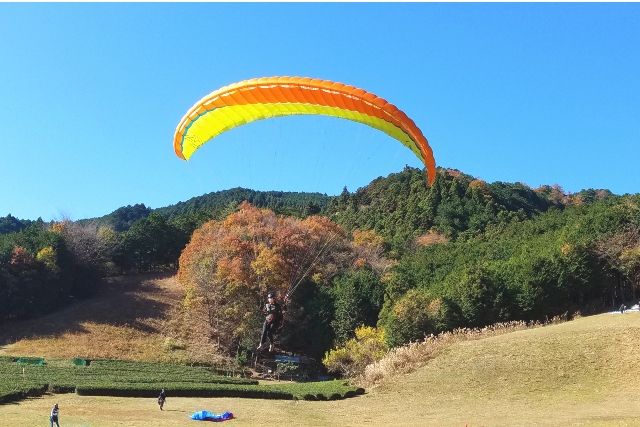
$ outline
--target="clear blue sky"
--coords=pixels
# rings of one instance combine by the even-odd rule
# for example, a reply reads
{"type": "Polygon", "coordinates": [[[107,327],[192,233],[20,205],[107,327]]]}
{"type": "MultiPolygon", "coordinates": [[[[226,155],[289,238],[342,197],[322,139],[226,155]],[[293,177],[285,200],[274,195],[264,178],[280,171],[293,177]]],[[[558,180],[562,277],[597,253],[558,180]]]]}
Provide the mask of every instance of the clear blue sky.
{"type": "Polygon", "coordinates": [[[414,119],[432,144],[438,165],[455,168],[489,181],[519,181],[535,187],[544,184],[560,184],[567,192],[588,188],[607,188],[619,194],[640,192],[640,4],[0,4],[0,217],[10,213],[20,218],[83,218],[104,215],[121,206],[137,203],[160,207],[212,191],[240,186],[262,190],[316,191],[336,195],[346,185],[351,191],[406,165],[421,166],[411,152],[387,136],[356,123],[321,117],[293,117],[258,122],[230,131],[198,151],[188,163],[173,154],[172,136],[179,119],[194,102],[221,86],[247,78],[278,75],[295,75],[329,79],[362,87],[396,104],[414,119]]]}

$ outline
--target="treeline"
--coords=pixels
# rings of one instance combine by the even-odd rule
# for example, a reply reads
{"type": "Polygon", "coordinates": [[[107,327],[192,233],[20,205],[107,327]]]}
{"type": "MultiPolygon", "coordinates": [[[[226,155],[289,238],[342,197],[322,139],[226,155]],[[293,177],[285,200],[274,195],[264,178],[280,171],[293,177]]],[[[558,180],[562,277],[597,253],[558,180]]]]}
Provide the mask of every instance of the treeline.
{"type": "Polygon", "coordinates": [[[332,325],[335,336],[335,348],[327,353],[323,361],[329,370],[347,375],[358,376],[367,365],[380,359],[389,349],[458,328],[482,327],[500,322],[519,321],[547,321],[558,317],[568,319],[577,313],[587,314],[620,308],[621,304],[631,305],[637,303],[640,296],[640,196],[607,197],[603,200],[566,204],[561,208],[554,207],[530,219],[488,225],[481,234],[460,236],[454,241],[433,231],[414,242],[413,248],[398,259],[396,265],[385,273],[363,278],[364,272],[346,272],[347,286],[332,286],[334,298],[332,325]],[[384,301],[380,310],[380,295],[374,289],[384,294],[384,301]]]}
{"type": "Polygon", "coordinates": [[[374,180],[367,186],[351,193],[345,189],[341,195],[333,199],[326,213],[334,220],[348,229],[372,229],[383,236],[391,248],[391,255],[396,257],[412,247],[411,243],[421,235],[431,230],[435,230],[450,239],[477,235],[483,232],[488,226],[525,220],[554,208],[592,203],[597,200],[602,200],[614,196],[607,190],[587,190],[571,195],[565,195],[559,186],[544,186],[534,190],[524,184],[499,182],[488,183],[455,170],[439,168],[434,184],[430,188],[425,185],[424,171],[408,167],[401,172],[374,180]]]}
{"type": "Polygon", "coordinates": [[[27,228],[32,225],[44,226],[44,222],[40,217],[36,221],[26,220],[21,220],[9,214],[4,217],[0,217],[0,234],[7,234],[21,231],[27,228]]]}
{"type": "Polygon", "coordinates": [[[208,212],[211,219],[220,219],[235,211],[240,204],[245,201],[257,207],[269,209],[280,215],[303,217],[321,213],[332,199],[325,194],[315,193],[272,191],[258,191],[242,188],[235,188],[227,190],[209,193],[166,207],[157,209],[156,212],[169,218],[196,215],[203,210],[208,212]]]}
{"type": "Polygon", "coordinates": [[[48,227],[35,223],[17,232],[0,235],[0,318],[0,322],[10,319],[33,317],[55,310],[72,298],[89,296],[97,289],[105,262],[95,234],[82,229],[70,223],[48,227]]]}
{"type": "MultiPolygon", "coordinates": [[[[341,353],[350,360],[356,355],[382,354],[380,348],[396,346],[459,327],[480,327],[498,322],[543,320],[558,316],[595,312],[635,300],[640,282],[640,196],[608,196],[586,202],[567,200],[529,218],[512,217],[486,224],[483,231],[463,232],[448,236],[436,228],[408,242],[404,253],[393,260],[385,250],[385,240],[373,230],[357,230],[337,236],[319,226],[313,216],[302,222],[309,231],[301,232],[290,218],[276,218],[271,211],[260,211],[248,204],[224,220],[207,223],[184,251],[180,263],[180,279],[190,290],[191,302],[186,306],[201,310],[202,324],[208,324],[209,336],[224,354],[248,350],[257,339],[261,319],[256,309],[267,290],[278,290],[281,295],[295,282],[296,272],[311,270],[294,295],[287,314],[287,325],[281,335],[281,342],[286,348],[318,356],[335,344],[350,349],[341,353]],[[360,326],[378,327],[378,332],[361,331],[369,351],[350,344],[360,326]],[[312,261],[320,253],[323,259],[316,265],[312,261]],[[321,265],[327,272],[314,271],[321,265]],[[246,324],[237,320],[242,313],[246,324]]],[[[323,222],[325,228],[335,226],[323,222]]]]}
{"type": "Polygon", "coordinates": [[[318,214],[325,210],[332,198],[319,193],[310,193],[271,191],[258,191],[241,188],[232,189],[214,192],[192,198],[184,202],[156,209],[152,209],[142,204],[124,206],[103,217],[85,220],[81,222],[90,222],[111,227],[115,232],[126,232],[134,223],[154,213],[158,214],[166,219],[185,224],[190,223],[198,226],[211,219],[220,219],[235,211],[242,202],[246,201],[257,207],[270,209],[276,213],[282,215],[301,217],[318,214]]]}
{"type": "Polygon", "coordinates": [[[300,218],[321,213],[327,206],[331,197],[317,193],[306,193],[271,191],[265,192],[236,188],[203,195],[178,204],[156,209],[152,209],[142,204],[124,206],[103,217],[78,221],[82,225],[111,230],[113,234],[110,239],[111,250],[109,254],[118,273],[127,273],[175,270],[181,252],[195,230],[206,222],[215,219],[221,219],[237,211],[242,202],[248,202],[257,207],[269,209],[280,215],[291,216],[300,218]]]}
{"type": "Polygon", "coordinates": [[[559,188],[547,186],[534,190],[522,184],[498,183],[489,184],[457,171],[440,169],[435,182],[431,187],[426,187],[423,171],[413,168],[407,168],[402,172],[374,180],[370,185],[352,193],[345,190],[341,196],[334,197],[313,193],[261,192],[239,188],[211,193],[171,206],[154,210],[141,204],[120,208],[108,215],[89,222],[111,228],[116,232],[119,242],[114,253],[114,263],[124,272],[176,269],[179,255],[195,230],[208,221],[222,219],[237,211],[240,203],[247,202],[258,208],[266,208],[277,214],[302,218],[317,214],[326,215],[348,230],[372,230],[382,236],[389,257],[398,258],[412,249],[420,237],[428,240],[433,236],[442,236],[448,240],[480,235],[490,225],[507,224],[533,217],[552,208],[562,209],[566,206],[585,204],[612,197],[611,192],[591,190],[568,196],[559,188]]]}
{"type": "Polygon", "coordinates": [[[520,320],[540,320],[565,313],[590,312],[616,307],[623,302],[636,302],[640,276],[640,197],[629,196],[588,205],[568,207],[562,211],[553,209],[530,220],[487,228],[485,233],[477,237],[423,247],[403,257],[385,283],[385,304],[378,323],[385,328],[389,345],[398,345],[452,328],[482,326],[501,321],[520,320]]]}
{"type": "MultiPolygon", "coordinates": [[[[9,216],[3,219],[5,233],[0,235],[0,298],[8,302],[0,310],[0,320],[37,315],[72,297],[91,294],[101,276],[127,273],[177,270],[179,258],[196,230],[213,220],[220,222],[238,212],[242,201],[288,218],[280,237],[247,253],[262,255],[247,267],[264,282],[245,305],[252,308],[251,325],[258,325],[261,317],[255,310],[265,289],[266,279],[289,284],[306,269],[324,243],[302,250],[321,229],[314,225],[296,247],[287,246],[295,218],[309,218],[316,214],[326,215],[347,232],[339,239],[332,238],[334,231],[323,234],[329,252],[340,241],[344,251],[323,266],[333,268],[331,274],[308,274],[295,294],[287,319],[298,328],[285,329],[281,340],[293,347],[319,356],[334,343],[342,344],[352,339],[358,325],[384,328],[385,343],[395,345],[458,326],[480,326],[498,321],[542,319],[566,312],[598,310],[635,299],[640,282],[640,220],[638,196],[615,196],[605,190],[587,190],[567,196],[558,186],[532,189],[521,183],[487,183],[454,170],[439,169],[434,185],[427,188],[422,170],[407,168],[351,193],[347,190],[333,198],[318,194],[265,192],[237,189],[213,193],[155,211],[142,204],[123,207],[99,219],[49,224],[38,221],[27,223],[9,216]],[[301,265],[284,266],[302,256],[301,265]],[[278,248],[290,248],[281,254],[274,252],[278,248]]],[[[242,236],[255,232],[255,226],[238,234],[237,248],[247,248],[242,236]]],[[[246,349],[255,341],[253,327],[246,326],[246,349]]],[[[228,224],[206,242],[214,242],[230,230],[228,224]]],[[[254,283],[240,276],[229,283],[254,283]]],[[[220,254],[237,246],[227,244],[220,247],[220,254]]],[[[233,262],[223,271],[236,272],[233,262]]],[[[220,276],[218,285],[224,286],[226,276],[220,276]]],[[[207,288],[211,283],[205,280],[199,286],[207,288]]],[[[216,277],[213,270],[203,278],[216,277]]]]}
{"type": "Polygon", "coordinates": [[[157,213],[152,213],[133,223],[126,231],[118,232],[111,227],[86,221],[72,222],[33,223],[19,231],[0,235],[0,299],[3,303],[0,307],[0,321],[11,319],[32,317],[57,309],[72,299],[91,295],[98,289],[102,277],[129,273],[171,271],[176,269],[178,259],[195,225],[178,221],[172,222],[157,213]]]}
{"type": "Polygon", "coordinates": [[[326,195],[284,192],[261,192],[239,188],[212,193],[171,206],[154,210],[142,204],[121,207],[105,217],[77,221],[45,222],[41,219],[35,221],[18,219],[10,214],[0,219],[0,298],[4,303],[0,309],[0,321],[16,318],[33,317],[58,308],[74,298],[91,295],[99,285],[101,276],[145,272],[175,271],[180,254],[196,228],[214,218],[223,218],[236,211],[243,200],[250,200],[258,206],[271,208],[280,214],[301,217],[318,213],[326,207],[329,199],[326,195]]]}

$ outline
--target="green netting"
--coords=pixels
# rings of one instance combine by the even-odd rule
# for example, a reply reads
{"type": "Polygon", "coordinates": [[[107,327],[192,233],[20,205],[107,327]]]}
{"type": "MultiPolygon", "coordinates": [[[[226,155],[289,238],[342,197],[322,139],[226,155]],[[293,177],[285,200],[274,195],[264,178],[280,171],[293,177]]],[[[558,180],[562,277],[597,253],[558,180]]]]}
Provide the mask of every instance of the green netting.
{"type": "Polygon", "coordinates": [[[90,362],[91,361],[86,359],[80,358],[75,358],[72,360],[72,364],[76,366],[89,366],[90,362]]]}
{"type": "Polygon", "coordinates": [[[16,363],[20,364],[24,364],[40,366],[45,366],[46,364],[45,359],[40,357],[20,357],[16,359],[16,363]]]}

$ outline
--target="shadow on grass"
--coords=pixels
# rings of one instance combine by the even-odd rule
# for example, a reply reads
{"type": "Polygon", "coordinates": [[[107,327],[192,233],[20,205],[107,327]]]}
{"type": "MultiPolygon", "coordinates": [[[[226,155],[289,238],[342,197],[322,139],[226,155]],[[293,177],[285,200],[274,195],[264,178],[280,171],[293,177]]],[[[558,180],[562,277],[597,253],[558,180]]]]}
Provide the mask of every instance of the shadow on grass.
{"type": "Polygon", "coordinates": [[[20,399],[10,401],[6,402],[0,402],[0,406],[11,406],[9,405],[17,406],[23,403],[35,400],[39,400],[48,397],[54,396],[56,394],[45,391],[39,394],[38,394],[21,397],[20,399]]]}

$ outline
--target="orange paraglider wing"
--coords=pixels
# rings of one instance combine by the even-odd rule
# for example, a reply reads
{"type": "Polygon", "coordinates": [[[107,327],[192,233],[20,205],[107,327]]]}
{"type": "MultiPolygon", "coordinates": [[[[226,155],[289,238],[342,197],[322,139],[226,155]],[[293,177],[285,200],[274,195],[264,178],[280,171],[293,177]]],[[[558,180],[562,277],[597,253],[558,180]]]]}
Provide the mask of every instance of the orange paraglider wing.
{"type": "Polygon", "coordinates": [[[436,173],[434,156],[427,140],[413,121],[402,111],[382,98],[358,88],[340,83],[324,80],[296,77],[270,77],[247,80],[226,86],[213,92],[195,104],[186,114],[177,126],[174,137],[174,149],[178,157],[187,160],[201,146],[227,130],[258,120],[289,115],[324,115],[342,118],[362,123],[382,131],[404,144],[425,164],[428,184],[433,183],[436,173]]]}

